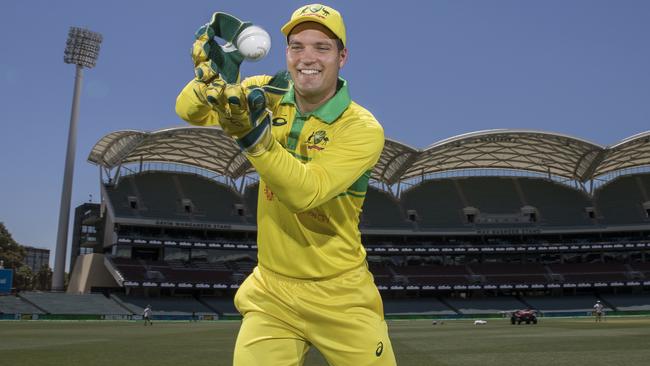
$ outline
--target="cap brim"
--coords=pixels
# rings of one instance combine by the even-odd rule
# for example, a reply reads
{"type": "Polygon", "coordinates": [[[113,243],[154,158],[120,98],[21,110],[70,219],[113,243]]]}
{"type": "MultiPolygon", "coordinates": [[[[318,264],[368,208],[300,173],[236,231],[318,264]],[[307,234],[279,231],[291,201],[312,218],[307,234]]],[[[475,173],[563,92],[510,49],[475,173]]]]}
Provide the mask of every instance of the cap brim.
{"type": "Polygon", "coordinates": [[[318,23],[322,25],[332,32],[336,37],[340,39],[340,37],[326,24],[317,17],[299,17],[288,22],[281,28],[281,32],[287,37],[288,37],[293,28],[302,23],[309,22],[313,22],[318,23]]]}
{"type": "Polygon", "coordinates": [[[299,24],[308,21],[314,21],[321,24],[323,23],[316,21],[318,20],[310,20],[303,18],[305,17],[300,17],[295,19],[291,20],[282,27],[281,30],[284,35],[288,37],[292,29],[299,24]]]}

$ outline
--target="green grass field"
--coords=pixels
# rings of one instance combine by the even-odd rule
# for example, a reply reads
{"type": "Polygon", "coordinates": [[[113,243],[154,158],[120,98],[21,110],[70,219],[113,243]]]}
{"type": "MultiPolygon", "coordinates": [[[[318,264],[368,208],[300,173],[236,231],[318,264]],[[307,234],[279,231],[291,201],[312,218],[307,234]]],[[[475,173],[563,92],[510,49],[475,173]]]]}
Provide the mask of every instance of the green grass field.
{"type": "MultiPolygon", "coordinates": [[[[650,318],[610,318],[602,323],[595,323],[592,318],[578,319],[541,319],[538,325],[510,325],[506,319],[489,320],[486,326],[474,326],[471,320],[446,321],[442,324],[432,326],[430,321],[393,321],[389,323],[391,336],[399,365],[522,366],[550,366],[646,365],[650,363],[650,318]]],[[[209,366],[230,365],[239,322],[158,322],[152,327],[144,327],[141,322],[97,321],[1,321],[0,326],[0,364],[9,366],[76,365],[209,366]]],[[[310,351],[305,365],[327,365],[318,352],[310,351]]]]}

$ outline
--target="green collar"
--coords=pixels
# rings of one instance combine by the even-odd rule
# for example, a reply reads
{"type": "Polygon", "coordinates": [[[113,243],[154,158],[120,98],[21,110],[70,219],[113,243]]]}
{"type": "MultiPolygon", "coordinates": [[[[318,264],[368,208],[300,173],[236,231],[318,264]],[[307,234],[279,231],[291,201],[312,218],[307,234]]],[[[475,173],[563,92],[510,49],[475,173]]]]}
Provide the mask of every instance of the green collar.
{"type": "Polygon", "coordinates": [[[314,111],[303,116],[298,109],[295,100],[295,96],[293,82],[290,83],[289,89],[282,98],[281,103],[286,104],[293,104],[296,108],[297,114],[300,116],[307,117],[314,116],[328,124],[332,124],[345,110],[350,105],[351,101],[348,90],[347,81],[339,77],[337,88],[337,91],[334,96],[314,111]]]}

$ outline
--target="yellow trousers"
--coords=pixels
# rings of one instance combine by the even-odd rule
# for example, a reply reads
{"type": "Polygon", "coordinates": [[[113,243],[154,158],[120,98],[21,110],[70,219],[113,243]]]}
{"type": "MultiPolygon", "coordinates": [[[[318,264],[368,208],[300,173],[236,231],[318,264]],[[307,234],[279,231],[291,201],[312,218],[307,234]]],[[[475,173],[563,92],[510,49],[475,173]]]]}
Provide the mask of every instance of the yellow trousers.
{"type": "Polygon", "coordinates": [[[365,265],[333,278],[318,281],[287,278],[258,266],[240,287],[235,297],[235,305],[244,318],[236,341],[233,365],[238,366],[301,366],[311,345],[317,348],[331,366],[392,366],[396,363],[383,314],[383,303],[370,273],[365,265]]]}

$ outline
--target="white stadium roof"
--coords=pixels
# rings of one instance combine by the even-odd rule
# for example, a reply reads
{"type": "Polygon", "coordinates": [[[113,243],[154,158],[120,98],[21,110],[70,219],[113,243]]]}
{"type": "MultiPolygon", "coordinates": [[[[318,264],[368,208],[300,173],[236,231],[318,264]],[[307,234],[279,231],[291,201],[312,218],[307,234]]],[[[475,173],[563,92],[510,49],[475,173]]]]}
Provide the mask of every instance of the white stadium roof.
{"type": "MultiPolygon", "coordinates": [[[[585,182],[624,169],[650,165],[650,131],[632,136],[608,148],[582,139],[555,133],[530,130],[501,129],[475,132],[452,137],[433,144],[423,149],[418,149],[387,138],[384,149],[371,178],[388,185],[430,174],[471,169],[501,169],[543,173],[581,182],[585,182]]],[[[126,164],[142,162],[158,162],[187,165],[201,168],[235,180],[255,171],[235,143],[217,127],[178,127],[149,132],[129,130],[113,132],[100,139],[89,154],[88,161],[106,169],[113,169],[126,164]]]]}

